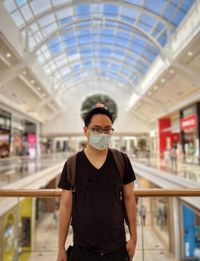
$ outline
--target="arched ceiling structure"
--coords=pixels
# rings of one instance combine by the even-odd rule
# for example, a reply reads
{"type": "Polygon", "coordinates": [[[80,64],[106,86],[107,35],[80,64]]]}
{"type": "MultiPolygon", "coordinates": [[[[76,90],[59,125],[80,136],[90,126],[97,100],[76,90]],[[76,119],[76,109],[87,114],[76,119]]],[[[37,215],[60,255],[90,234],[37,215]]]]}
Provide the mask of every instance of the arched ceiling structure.
{"type": "Polygon", "coordinates": [[[66,89],[70,86],[71,81],[75,84],[81,81],[87,81],[87,78],[94,77],[117,81],[121,83],[121,88],[128,89],[130,93],[134,91],[158,55],[162,53],[162,49],[167,43],[169,39],[181,22],[194,2],[194,0],[172,0],[170,1],[160,0],[156,2],[152,0],[100,1],[46,0],[42,1],[34,0],[30,1],[22,0],[5,0],[4,4],[20,31],[22,35],[27,41],[27,47],[29,51],[37,54],[37,59],[42,66],[45,72],[60,83],[56,86],[66,89]]]}
{"type": "MultiPolygon", "coordinates": [[[[172,45],[172,39],[178,38],[182,25],[188,18],[191,11],[196,7],[198,16],[200,1],[194,0],[88,0],[3,0],[0,6],[5,9],[20,34],[24,52],[23,57],[13,56],[13,65],[1,55],[0,64],[0,70],[6,63],[6,71],[2,70],[0,82],[0,89],[9,97],[8,90],[5,86],[16,77],[18,81],[11,85],[16,87],[15,94],[20,89],[29,98],[27,102],[19,98],[20,102],[29,105],[27,112],[38,112],[47,105],[46,111],[52,118],[62,110],[62,105],[71,99],[75,105],[77,99],[84,100],[85,96],[97,93],[108,94],[118,102],[122,101],[131,104],[134,114],[143,114],[147,117],[140,116],[143,120],[152,119],[152,115],[159,112],[162,107],[170,106],[170,100],[174,104],[177,99],[182,99],[195,92],[200,82],[198,71],[198,63],[196,59],[187,56],[188,48],[192,45],[198,54],[199,38],[197,28],[193,21],[193,33],[196,29],[195,43],[191,42],[185,43],[181,54],[177,54],[177,50],[183,48],[172,45]],[[34,62],[38,63],[48,81],[44,89],[39,84],[42,74],[38,76],[31,72],[34,62]],[[29,92],[20,86],[21,82],[29,86],[29,92]],[[166,66],[164,71],[159,68],[160,61],[166,66]],[[176,85],[180,89],[173,92],[169,91],[176,85]],[[152,70],[154,74],[153,80],[148,78],[152,70]],[[158,86],[166,84],[165,91],[158,86]],[[159,73],[155,73],[154,66],[158,64],[157,69],[159,73]],[[30,90],[35,93],[30,99],[30,95],[30,90]],[[38,106],[34,105],[39,96],[38,106]],[[29,70],[23,71],[26,65],[29,70]],[[174,81],[171,85],[167,86],[170,81],[174,81]],[[184,82],[182,76],[188,78],[184,82]],[[153,98],[152,92],[156,92],[153,98]],[[137,98],[132,102],[133,97],[137,98]]],[[[10,50],[14,49],[15,42],[11,42],[10,50]]],[[[9,43],[1,36],[5,44],[9,43]]]]}

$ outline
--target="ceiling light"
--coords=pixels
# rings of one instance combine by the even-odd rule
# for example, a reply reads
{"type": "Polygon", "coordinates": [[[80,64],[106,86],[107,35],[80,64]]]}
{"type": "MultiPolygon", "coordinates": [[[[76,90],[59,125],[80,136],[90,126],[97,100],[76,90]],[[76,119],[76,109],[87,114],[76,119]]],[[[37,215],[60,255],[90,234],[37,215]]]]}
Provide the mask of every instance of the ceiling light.
{"type": "Polygon", "coordinates": [[[33,80],[30,81],[32,85],[33,84],[36,82],[33,80]]]}
{"type": "Polygon", "coordinates": [[[174,70],[170,70],[170,73],[173,74],[174,72],[174,70]]]}
{"type": "Polygon", "coordinates": [[[186,54],[188,54],[188,56],[192,56],[194,54],[190,51],[186,54]]]}
{"type": "Polygon", "coordinates": [[[11,53],[7,53],[6,56],[8,58],[10,58],[12,56],[11,53]]]}
{"type": "Polygon", "coordinates": [[[156,86],[154,86],[154,90],[157,90],[159,88],[156,86]]]}
{"type": "Polygon", "coordinates": [[[163,79],[162,77],[161,82],[164,83],[165,81],[164,77],[163,79]]]}
{"type": "Polygon", "coordinates": [[[25,71],[23,71],[23,75],[26,75],[27,72],[25,71]]]}

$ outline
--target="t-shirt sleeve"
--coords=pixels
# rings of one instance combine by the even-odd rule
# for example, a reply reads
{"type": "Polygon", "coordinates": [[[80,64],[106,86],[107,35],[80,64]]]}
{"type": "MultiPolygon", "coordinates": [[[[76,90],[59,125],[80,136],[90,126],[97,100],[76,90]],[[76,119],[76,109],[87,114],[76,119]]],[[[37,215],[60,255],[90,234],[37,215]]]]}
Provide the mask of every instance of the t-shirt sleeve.
{"type": "Polygon", "coordinates": [[[127,155],[123,153],[123,156],[125,164],[125,173],[123,177],[123,184],[125,185],[131,183],[136,180],[135,174],[130,161],[127,155]]]}
{"type": "Polygon", "coordinates": [[[67,167],[67,161],[66,161],[63,168],[61,175],[60,180],[58,184],[58,187],[62,189],[69,190],[70,190],[70,186],[71,188],[69,181],[68,182],[67,167]]]}

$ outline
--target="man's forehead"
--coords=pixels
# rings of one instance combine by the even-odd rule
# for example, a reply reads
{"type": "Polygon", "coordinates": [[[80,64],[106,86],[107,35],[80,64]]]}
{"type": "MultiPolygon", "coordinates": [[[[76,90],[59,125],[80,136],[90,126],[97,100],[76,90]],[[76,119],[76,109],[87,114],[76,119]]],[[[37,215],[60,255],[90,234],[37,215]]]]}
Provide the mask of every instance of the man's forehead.
{"type": "Polygon", "coordinates": [[[109,126],[112,125],[112,122],[108,116],[103,114],[98,114],[94,115],[91,119],[90,125],[91,124],[98,124],[96,125],[103,123],[107,123],[109,126]]]}

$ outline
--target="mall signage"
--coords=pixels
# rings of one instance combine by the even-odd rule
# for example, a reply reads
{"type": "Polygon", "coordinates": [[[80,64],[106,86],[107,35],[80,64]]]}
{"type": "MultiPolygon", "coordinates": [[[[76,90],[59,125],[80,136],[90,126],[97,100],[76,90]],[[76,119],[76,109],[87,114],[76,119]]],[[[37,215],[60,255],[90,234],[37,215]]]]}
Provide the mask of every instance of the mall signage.
{"type": "Polygon", "coordinates": [[[186,130],[195,129],[197,128],[197,115],[195,114],[193,115],[192,115],[185,117],[181,119],[181,130],[188,131],[186,130]]]}

